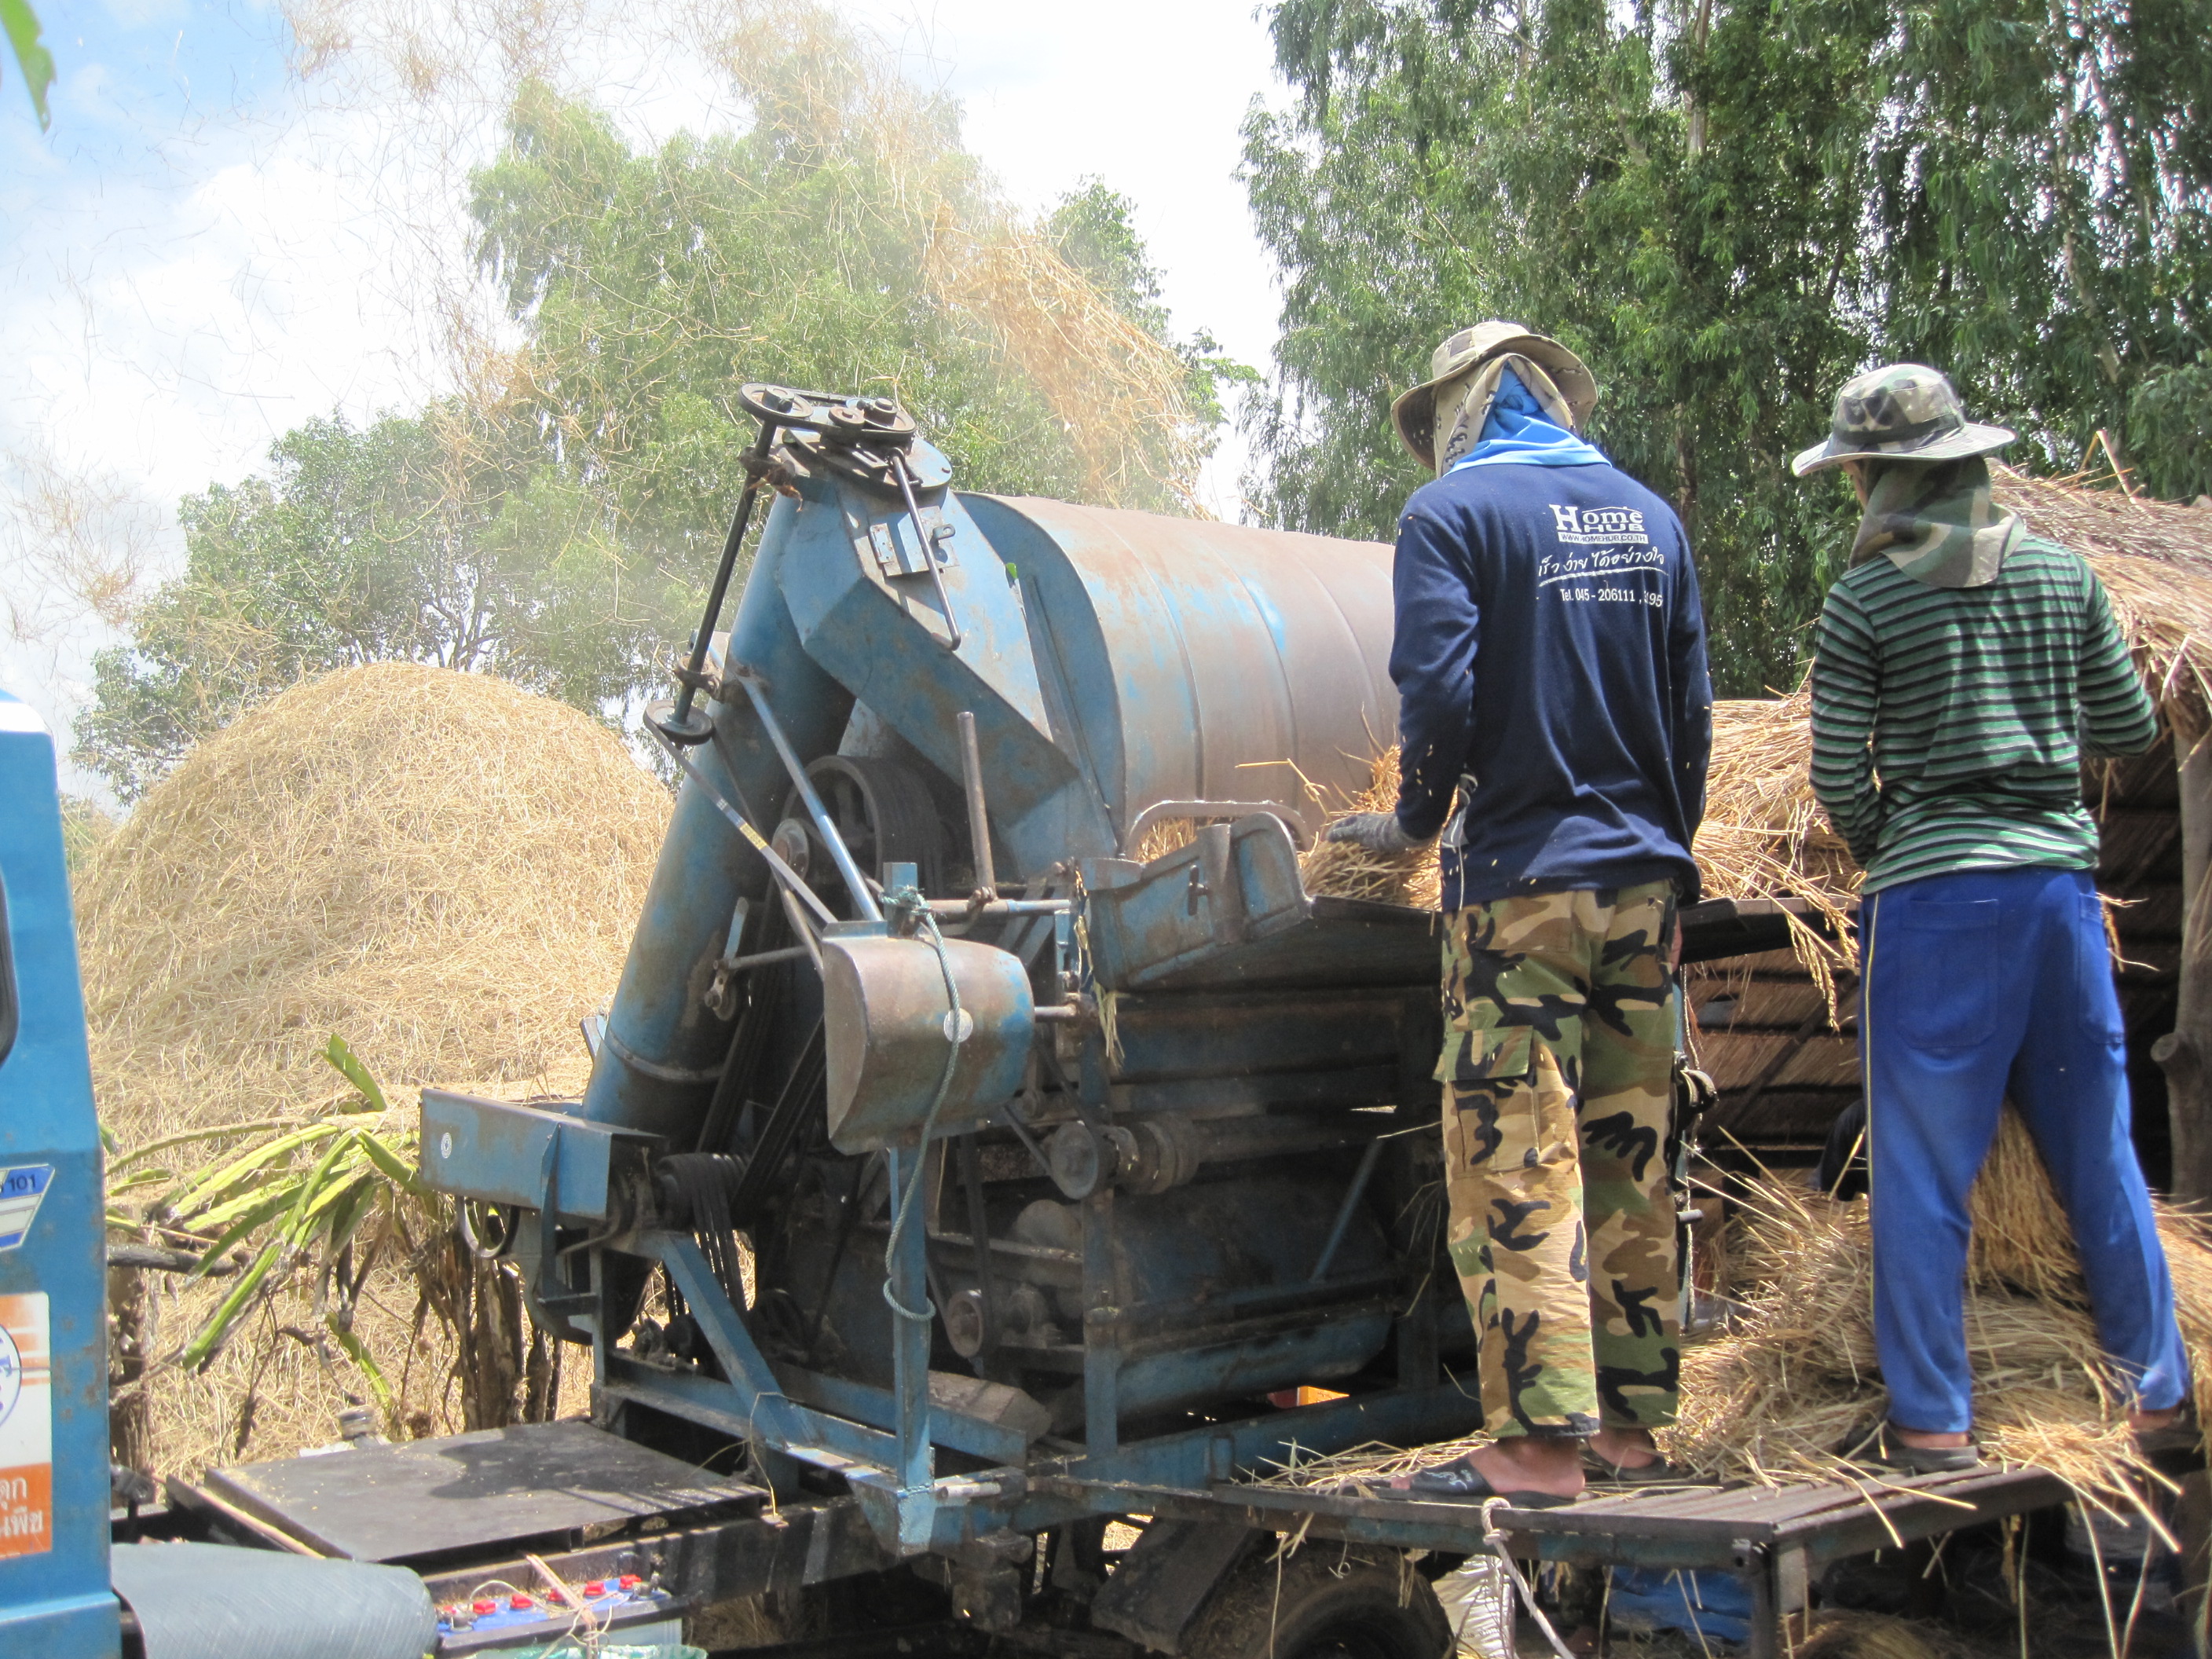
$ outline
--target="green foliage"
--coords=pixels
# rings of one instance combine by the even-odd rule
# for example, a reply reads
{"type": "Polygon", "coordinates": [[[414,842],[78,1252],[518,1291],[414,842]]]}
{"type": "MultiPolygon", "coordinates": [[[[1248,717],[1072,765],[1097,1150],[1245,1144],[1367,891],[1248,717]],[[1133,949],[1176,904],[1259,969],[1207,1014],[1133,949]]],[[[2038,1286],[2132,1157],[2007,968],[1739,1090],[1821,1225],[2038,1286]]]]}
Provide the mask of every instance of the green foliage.
{"type": "Polygon", "coordinates": [[[311,1122],[287,1124],[213,1168],[178,1172],[149,1161],[191,1137],[179,1137],[117,1159],[110,1174],[111,1224],[136,1224],[112,1206],[124,1194],[155,1191],[142,1209],[147,1222],[200,1243],[198,1275],[234,1263],[234,1251],[252,1251],[236,1282],[174,1358],[185,1369],[204,1369],[225,1347],[248,1316],[305,1273],[313,1283],[315,1311],[336,1342],[357,1365],[388,1420],[394,1415],[394,1395],[374,1359],[351,1334],[355,1309],[371,1273],[386,1255],[412,1256],[422,1239],[451,1226],[444,1201],[413,1172],[415,1131],[391,1126],[383,1092],[341,1039],[332,1036],[325,1056],[360,1091],[353,1106],[311,1122]]]}
{"type": "Polygon", "coordinates": [[[471,179],[477,258],[522,341],[518,351],[478,362],[463,398],[357,430],[336,416],[294,430],[273,447],[269,473],[185,500],[186,568],[139,611],[129,641],[95,659],[95,701],[77,722],[77,757],[131,800],[167,772],[198,738],[306,674],[392,657],[493,672],[602,714],[664,685],[667,657],[688,639],[744,476],[738,459],[755,434],[735,399],[748,380],[895,394],[951,459],[962,488],[1176,509],[1220,418],[1219,388],[1245,378],[1204,336],[1176,346],[1127,202],[1093,181],[1071,197],[1042,239],[1006,217],[959,143],[954,109],[890,78],[833,30],[763,46],[780,58],[750,64],[756,123],[740,136],[678,136],[655,151],[632,149],[600,110],[526,82],[510,108],[507,145],[471,179]]]}
{"type": "Polygon", "coordinates": [[[27,0],[0,0],[0,28],[3,27],[42,130],[51,127],[48,93],[56,75],[53,58],[41,40],[42,24],[27,0]]]}
{"type": "Polygon", "coordinates": [[[76,755],[129,801],[159,779],[199,737],[305,676],[357,663],[398,659],[493,672],[589,709],[649,675],[653,642],[669,631],[686,590],[630,569],[597,500],[518,447],[514,432],[487,431],[459,405],[447,403],[415,417],[386,417],[361,430],[337,416],[309,422],[272,446],[270,474],[186,498],[179,513],[187,540],[185,570],[157,591],[136,617],[130,640],[95,656],[94,702],[77,720],[76,755]]]}
{"type": "Polygon", "coordinates": [[[1420,473],[1396,447],[1386,410],[1447,332],[1486,316],[1513,317],[1557,335],[1589,358],[1604,391],[1592,436],[1680,509],[1700,554],[1720,684],[1735,695],[1788,683],[1851,514],[1839,486],[1790,478],[1788,455],[1823,434],[1834,388],[1850,373],[1887,357],[1924,360],[1950,371],[1978,416],[2017,425],[2027,440],[2014,459],[2071,467],[2100,427],[2125,440],[2152,488],[2177,493],[2203,472],[2203,321],[2212,267],[2205,167],[2212,155],[2212,68],[2154,43],[2203,36],[2212,0],[2161,0],[2154,30],[2142,7],[1963,0],[1911,9],[1881,0],[1666,0],[1621,9],[1588,0],[1536,0],[1512,12],[1449,0],[1284,0],[1273,15],[1279,63],[1301,101],[1248,127],[1248,176],[1261,230],[1287,272],[1277,404],[1260,427],[1270,514],[1293,527],[1384,536],[1420,473]]]}
{"type": "MultiPolygon", "coordinates": [[[[584,481],[609,498],[626,536],[684,569],[706,569],[744,476],[738,458],[753,435],[734,398],[744,381],[891,392],[950,458],[965,489],[1080,496],[1085,477],[1048,398],[1006,363],[1000,342],[945,295],[929,264],[940,216],[978,215],[971,159],[959,148],[949,109],[886,143],[866,108],[842,100],[833,81],[830,106],[768,111],[743,137],[676,137],[655,155],[629,152],[601,112],[531,86],[516,100],[507,153],[475,178],[483,258],[534,342],[525,368],[526,413],[556,438],[561,474],[584,481]]],[[[1119,258],[1123,300],[1151,276],[1118,198],[1092,203],[1085,233],[1119,258]]],[[[1136,313],[1156,333],[1165,323],[1156,307],[1136,313]]]]}

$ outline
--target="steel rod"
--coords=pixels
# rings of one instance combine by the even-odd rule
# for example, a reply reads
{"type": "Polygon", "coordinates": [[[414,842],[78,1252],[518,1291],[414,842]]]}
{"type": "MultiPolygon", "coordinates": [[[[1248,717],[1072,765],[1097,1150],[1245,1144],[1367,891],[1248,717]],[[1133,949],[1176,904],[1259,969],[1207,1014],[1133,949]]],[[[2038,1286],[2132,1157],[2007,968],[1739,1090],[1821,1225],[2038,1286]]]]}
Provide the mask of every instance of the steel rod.
{"type": "Polygon", "coordinates": [[[945,919],[959,921],[1001,917],[1059,915],[1071,910],[1073,902],[1064,899],[1043,900],[990,900],[980,905],[964,900],[931,900],[928,906],[933,914],[945,919]]]}
{"type": "Polygon", "coordinates": [[[881,911],[804,768],[790,744],[753,675],[738,667],[732,674],[747,693],[758,716],[850,894],[861,920],[881,921],[881,911]]]}
{"type": "Polygon", "coordinates": [[[1384,1140],[1380,1136],[1367,1145],[1310,1279],[1310,1283],[1323,1279],[1341,1243],[1357,1206],[1377,1164],[1384,1140]]]}
{"type": "Polygon", "coordinates": [[[807,919],[800,909],[790,891],[786,889],[781,896],[793,929],[801,940],[801,947],[818,974],[823,973],[823,965],[819,945],[808,925],[807,919]]]}
{"type": "Polygon", "coordinates": [[[726,963],[728,971],[734,973],[744,972],[757,968],[812,956],[811,949],[804,945],[795,945],[736,957],[726,963]]]}
{"type": "Polygon", "coordinates": [[[646,727],[691,781],[707,794],[722,815],[740,834],[743,838],[763,857],[787,896],[794,894],[826,924],[837,919],[743,814],[689,761],[680,748],[648,721],[646,727]]]}
{"type": "Polygon", "coordinates": [[[972,711],[962,710],[957,716],[963,779],[973,854],[975,890],[985,894],[995,894],[996,887],[994,864],[992,853],[976,721],[972,711]]]}
{"type": "MultiPolygon", "coordinates": [[[[703,677],[706,658],[757,495],[763,487],[763,470],[780,423],[763,417],[758,436],[748,459],[756,463],[733,514],[685,675],[682,677],[669,722],[672,736],[688,731],[698,683],[703,677]]],[[[677,738],[678,741],[699,741],[700,738],[677,738]]]]}

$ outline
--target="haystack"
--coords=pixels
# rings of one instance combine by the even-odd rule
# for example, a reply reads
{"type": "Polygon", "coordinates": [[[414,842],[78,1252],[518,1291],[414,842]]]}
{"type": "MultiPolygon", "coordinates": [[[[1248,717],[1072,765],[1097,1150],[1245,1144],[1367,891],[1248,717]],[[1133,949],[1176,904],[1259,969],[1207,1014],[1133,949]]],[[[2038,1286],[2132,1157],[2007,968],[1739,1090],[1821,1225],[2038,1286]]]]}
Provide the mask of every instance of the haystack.
{"type": "MultiPolygon", "coordinates": [[[[609,731],[580,713],[488,677],[389,663],[339,672],[294,689],[204,742],[88,856],[76,888],[96,1091],[104,1122],[120,1141],[115,1176],[130,1212],[161,1187],[131,1183],[222,1161],[241,1143],[236,1135],[173,1142],[183,1133],[313,1117],[353,1093],[319,1054],[333,1033],[343,1037],[382,1082],[392,1103],[385,1128],[401,1138],[412,1129],[416,1085],[439,1083],[511,1096],[573,1093],[589,1067],[576,1022],[611,996],[669,816],[670,798],[609,731]]],[[[228,1287],[157,1273],[117,1287],[155,1370],[117,1395],[152,1468],[164,1476],[331,1442],[345,1396],[367,1395],[358,1370],[320,1339],[309,1285],[290,1292],[202,1372],[184,1371],[173,1358],[228,1287]]],[[[403,1262],[387,1261],[369,1281],[352,1329],[400,1393],[396,1425],[414,1434],[464,1428],[445,1339],[411,1314],[418,1296],[403,1262]]],[[[149,1230],[141,1242],[198,1248],[204,1241],[149,1230]]]]}
{"type": "Polygon", "coordinates": [[[576,1022],[611,995],[669,814],[669,796],[609,731],[580,713],[492,678],[410,665],[381,664],[335,672],[289,691],[204,743],[89,854],[76,889],[93,1054],[103,1120],[128,1143],[192,1124],[269,1116],[331,1094],[337,1079],[317,1055],[331,1033],[342,1034],[387,1085],[498,1081],[556,1092],[579,1085],[587,1062],[576,1022]]]}
{"type": "MultiPolygon", "coordinates": [[[[1845,1471],[1844,1452],[1880,1422],[1886,1398],[1877,1371],[1870,1295],[1872,1255],[1866,1203],[1831,1201],[1799,1182],[1772,1178],[1749,1187],[1729,1259],[1751,1313],[1725,1336],[1689,1348],[1683,1368],[1684,1419],[1670,1439],[1672,1455],[1703,1474],[1763,1481],[1845,1471]]],[[[2070,1230],[2026,1127],[2008,1108],[1996,1145],[1973,1192],[1965,1329],[1975,1384],[1977,1436],[1989,1458],[2049,1470],[2100,1502],[2132,1504],[2155,1484],[2124,1426],[2129,1392],[2100,1352],[2070,1230]]],[[[2212,1233],[2204,1218],[2155,1203],[2202,1407],[2212,1404],[2212,1233]]]]}

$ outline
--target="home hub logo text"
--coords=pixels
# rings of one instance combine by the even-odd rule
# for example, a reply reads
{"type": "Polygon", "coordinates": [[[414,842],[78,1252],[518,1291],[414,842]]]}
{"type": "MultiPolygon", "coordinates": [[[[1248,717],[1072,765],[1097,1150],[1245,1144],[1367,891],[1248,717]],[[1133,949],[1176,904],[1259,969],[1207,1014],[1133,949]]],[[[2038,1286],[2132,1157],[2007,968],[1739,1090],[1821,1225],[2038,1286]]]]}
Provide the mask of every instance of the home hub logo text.
{"type": "Polygon", "coordinates": [[[1570,505],[1550,504],[1559,543],[1584,545],[1588,544],[1649,544],[1642,511],[1626,507],[1583,508],[1570,505]]]}

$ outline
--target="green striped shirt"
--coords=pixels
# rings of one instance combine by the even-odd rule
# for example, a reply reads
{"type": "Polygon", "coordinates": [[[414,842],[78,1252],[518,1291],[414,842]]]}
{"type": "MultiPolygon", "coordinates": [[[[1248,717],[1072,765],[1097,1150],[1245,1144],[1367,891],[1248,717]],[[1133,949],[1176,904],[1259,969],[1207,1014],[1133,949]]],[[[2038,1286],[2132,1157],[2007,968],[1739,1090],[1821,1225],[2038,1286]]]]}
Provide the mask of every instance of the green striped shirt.
{"type": "Polygon", "coordinates": [[[1811,678],[1812,782],[1818,800],[1866,873],[1865,891],[1954,871],[2032,866],[2094,869],[2098,860],[2098,827],[2081,803],[2081,757],[2139,754],[2156,739],[2156,711],[2133,667],[2100,581],[2076,554],[2032,538],[2012,550],[1990,585],[1950,589],[1917,582],[1881,556],[1849,570],[1830,591],[1819,624],[1811,678]]]}

